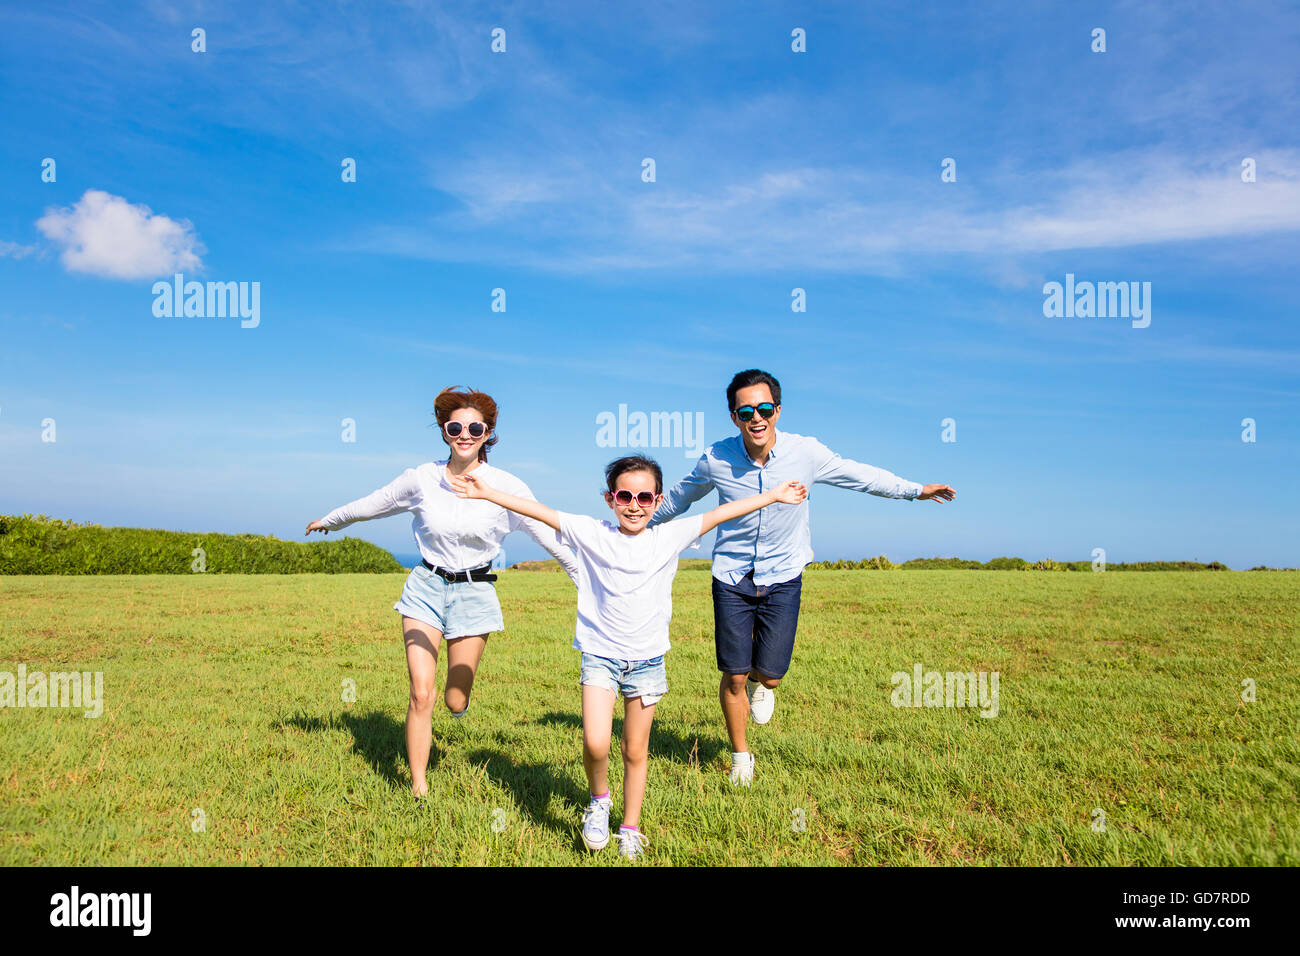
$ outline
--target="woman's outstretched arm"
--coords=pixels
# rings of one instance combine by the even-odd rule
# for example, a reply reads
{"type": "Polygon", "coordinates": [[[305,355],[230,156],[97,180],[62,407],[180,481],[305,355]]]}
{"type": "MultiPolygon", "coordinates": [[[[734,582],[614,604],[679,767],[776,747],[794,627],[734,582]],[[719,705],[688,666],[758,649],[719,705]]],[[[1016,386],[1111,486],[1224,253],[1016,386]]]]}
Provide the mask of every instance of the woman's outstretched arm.
{"type": "Polygon", "coordinates": [[[398,478],[367,496],[344,505],[321,518],[308,524],[305,534],[309,535],[313,530],[324,533],[342,528],[357,521],[386,517],[408,511],[419,505],[422,493],[416,469],[408,469],[398,478]]]}

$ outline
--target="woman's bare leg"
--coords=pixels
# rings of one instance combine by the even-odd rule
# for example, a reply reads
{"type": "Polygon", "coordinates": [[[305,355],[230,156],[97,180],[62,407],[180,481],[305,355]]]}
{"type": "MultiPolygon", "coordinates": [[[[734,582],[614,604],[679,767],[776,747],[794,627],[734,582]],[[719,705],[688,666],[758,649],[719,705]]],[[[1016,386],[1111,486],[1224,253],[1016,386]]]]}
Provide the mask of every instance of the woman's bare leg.
{"type": "Polygon", "coordinates": [[[476,673],[486,645],[487,634],[452,638],[447,640],[448,663],[444,696],[446,705],[454,716],[462,714],[467,709],[476,673]]]}
{"type": "Polygon", "coordinates": [[[410,694],[405,729],[408,760],[412,776],[412,795],[422,798],[428,791],[426,773],[432,738],[431,718],[436,695],[436,670],[438,650],[443,635],[437,628],[415,619],[403,616],[402,623],[410,683],[410,694]]]}

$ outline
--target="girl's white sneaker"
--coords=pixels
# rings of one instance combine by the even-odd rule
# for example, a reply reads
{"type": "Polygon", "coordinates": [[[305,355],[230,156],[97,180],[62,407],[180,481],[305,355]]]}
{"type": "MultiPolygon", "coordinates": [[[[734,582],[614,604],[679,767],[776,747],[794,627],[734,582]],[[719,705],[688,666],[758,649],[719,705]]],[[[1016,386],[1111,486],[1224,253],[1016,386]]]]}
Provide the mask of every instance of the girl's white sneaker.
{"type": "Polygon", "coordinates": [[[611,797],[599,798],[593,797],[582,817],[582,839],[588,850],[595,851],[605,848],[609,841],[609,814],[612,802],[611,797]]]}
{"type": "Polygon", "coordinates": [[[630,860],[640,859],[643,855],[645,847],[648,846],[648,838],[638,830],[632,830],[620,828],[617,837],[619,844],[619,851],[621,856],[630,860]]]}

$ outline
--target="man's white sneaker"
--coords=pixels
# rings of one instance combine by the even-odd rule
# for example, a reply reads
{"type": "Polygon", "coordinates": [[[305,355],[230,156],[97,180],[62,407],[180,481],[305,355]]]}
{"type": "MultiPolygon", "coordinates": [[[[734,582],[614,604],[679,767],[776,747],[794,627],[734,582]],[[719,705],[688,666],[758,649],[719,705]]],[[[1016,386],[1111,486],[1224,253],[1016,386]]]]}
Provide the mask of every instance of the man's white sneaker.
{"type": "Polygon", "coordinates": [[[755,761],[753,755],[749,753],[732,753],[732,767],[730,775],[730,781],[733,785],[750,786],[752,782],[755,761]]]}
{"type": "Polygon", "coordinates": [[[747,693],[749,698],[750,714],[756,724],[766,724],[771,718],[775,705],[775,695],[774,690],[770,689],[758,682],[750,680],[747,684],[747,693]]]}
{"type": "Polygon", "coordinates": [[[593,797],[582,817],[582,839],[588,850],[596,851],[605,848],[609,841],[609,814],[612,802],[610,797],[599,798],[593,797]]]}
{"type": "Polygon", "coordinates": [[[645,847],[648,846],[648,838],[638,830],[633,830],[620,828],[617,837],[619,844],[619,852],[622,857],[630,860],[634,860],[642,858],[645,847]]]}

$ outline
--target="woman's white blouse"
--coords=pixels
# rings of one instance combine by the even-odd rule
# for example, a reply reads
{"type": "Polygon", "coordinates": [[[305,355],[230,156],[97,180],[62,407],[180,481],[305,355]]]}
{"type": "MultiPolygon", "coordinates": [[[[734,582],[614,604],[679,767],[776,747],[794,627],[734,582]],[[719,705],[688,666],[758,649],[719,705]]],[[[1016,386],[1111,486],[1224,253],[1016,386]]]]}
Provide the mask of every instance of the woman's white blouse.
{"type": "MultiPolygon", "coordinates": [[[[494,560],[507,533],[518,530],[526,533],[557,559],[571,578],[576,580],[577,566],[573,552],[559,540],[558,532],[535,520],[518,515],[487,500],[459,498],[445,478],[446,460],[426,463],[407,470],[389,484],[364,497],[332,511],[320,521],[330,531],[357,522],[411,511],[413,532],[423,560],[456,573],[485,565],[494,560]]],[[[536,500],[526,484],[510,473],[483,462],[472,473],[494,488],[520,497],[536,500]]]]}

